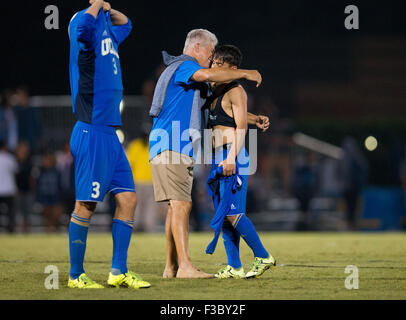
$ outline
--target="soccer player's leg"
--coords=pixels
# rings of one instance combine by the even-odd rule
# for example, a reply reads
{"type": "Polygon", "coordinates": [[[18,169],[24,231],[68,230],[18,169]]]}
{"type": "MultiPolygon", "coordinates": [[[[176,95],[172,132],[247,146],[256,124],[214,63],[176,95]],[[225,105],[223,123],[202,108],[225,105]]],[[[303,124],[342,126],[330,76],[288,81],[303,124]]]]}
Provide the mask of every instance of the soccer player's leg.
{"type": "Polygon", "coordinates": [[[243,181],[241,189],[236,192],[233,198],[232,208],[231,212],[235,211],[240,213],[228,216],[227,218],[232,224],[234,228],[240,235],[254,253],[254,261],[252,266],[245,276],[247,278],[257,278],[263,274],[267,270],[276,265],[276,262],[273,256],[267,252],[263,245],[255,228],[250,219],[245,215],[246,207],[246,200],[248,181],[248,176],[246,175],[241,176],[243,181]]]}
{"type": "Polygon", "coordinates": [[[234,227],[239,233],[244,240],[254,253],[254,261],[251,268],[244,277],[249,278],[257,278],[261,276],[265,271],[271,268],[276,265],[276,261],[272,255],[268,253],[264,247],[254,226],[249,218],[245,214],[241,214],[237,216],[233,225],[234,227]]]}
{"type": "Polygon", "coordinates": [[[228,262],[227,266],[223,268],[217,272],[216,277],[221,279],[230,278],[240,279],[246,277],[241,263],[240,256],[239,248],[240,240],[240,234],[235,230],[230,222],[225,218],[222,229],[224,247],[227,255],[228,262]]]}
{"type": "Polygon", "coordinates": [[[106,181],[109,181],[108,169],[108,165],[111,160],[111,155],[107,155],[103,162],[99,160],[103,149],[103,142],[105,138],[102,133],[96,131],[90,126],[79,122],[74,128],[71,139],[71,147],[75,168],[75,177],[76,203],[69,226],[70,275],[69,276],[68,287],[73,288],[104,288],[88,277],[85,273],[83,265],[86,248],[87,236],[90,219],[96,207],[96,203],[102,201],[107,190],[106,181]]]}
{"type": "Polygon", "coordinates": [[[132,234],[134,223],[133,217],[137,201],[131,168],[121,145],[116,145],[118,156],[116,160],[115,168],[112,180],[109,188],[111,193],[115,196],[117,206],[112,225],[113,251],[112,264],[108,279],[108,285],[115,287],[127,287],[136,289],[141,288],[146,288],[150,287],[150,283],[143,281],[141,277],[135,273],[128,270],[127,263],[127,258],[128,250],[132,234]]]}

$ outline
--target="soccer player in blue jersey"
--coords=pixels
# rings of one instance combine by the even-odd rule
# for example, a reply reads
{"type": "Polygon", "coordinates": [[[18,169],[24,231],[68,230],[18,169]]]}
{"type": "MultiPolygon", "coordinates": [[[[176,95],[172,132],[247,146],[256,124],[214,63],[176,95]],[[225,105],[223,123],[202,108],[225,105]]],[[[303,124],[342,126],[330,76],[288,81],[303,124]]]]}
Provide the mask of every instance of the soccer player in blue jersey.
{"type": "Polygon", "coordinates": [[[73,103],[73,110],[78,120],[73,130],[70,143],[72,154],[74,158],[75,174],[76,202],[69,226],[70,274],[67,287],[74,288],[103,288],[103,286],[90,279],[85,273],[83,266],[89,222],[97,203],[103,201],[106,193],[111,192],[115,197],[117,205],[112,227],[113,249],[112,266],[107,282],[110,287],[148,288],[150,284],[144,281],[136,274],[127,269],[127,254],[134,224],[133,215],[137,202],[131,168],[114,129],[122,124],[119,108],[123,93],[121,70],[118,48],[131,32],[132,23],[125,15],[111,8],[109,3],[99,0],[90,0],[90,7],[75,14],[69,25],[70,49],[70,80],[73,103]]]}

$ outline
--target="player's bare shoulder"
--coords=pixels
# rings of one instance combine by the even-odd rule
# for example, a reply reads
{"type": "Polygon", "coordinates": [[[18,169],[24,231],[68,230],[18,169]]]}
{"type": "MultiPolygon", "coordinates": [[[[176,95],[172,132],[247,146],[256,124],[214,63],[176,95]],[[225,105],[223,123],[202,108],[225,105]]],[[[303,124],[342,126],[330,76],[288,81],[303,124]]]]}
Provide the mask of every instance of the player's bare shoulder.
{"type": "Polygon", "coordinates": [[[244,88],[241,84],[238,84],[238,85],[229,90],[226,95],[227,100],[229,101],[231,105],[236,105],[245,104],[247,101],[247,94],[244,88]]]}

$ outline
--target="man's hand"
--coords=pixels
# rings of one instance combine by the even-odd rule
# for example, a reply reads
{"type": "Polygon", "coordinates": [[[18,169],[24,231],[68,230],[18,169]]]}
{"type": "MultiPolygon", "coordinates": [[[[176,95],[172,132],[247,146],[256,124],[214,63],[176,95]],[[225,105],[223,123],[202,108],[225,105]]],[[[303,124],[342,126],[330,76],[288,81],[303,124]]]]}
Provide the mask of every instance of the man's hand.
{"type": "Polygon", "coordinates": [[[98,3],[100,6],[101,7],[105,6],[104,5],[104,1],[102,0],[91,0],[88,2],[92,5],[96,3],[98,3]]]}
{"type": "Polygon", "coordinates": [[[100,2],[100,6],[103,7],[104,12],[110,11],[111,10],[111,6],[110,3],[102,0],[91,0],[88,2],[92,5],[97,2],[100,2]]]}
{"type": "Polygon", "coordinates": [[[236,165],[235,161],[234,161],[227,159],[223,161],[219,164],[219,166],[223,167],[223,175],[227,176],[231,176],[235,174],[236,172],[236,165]]]}
{"type": "Polygon", "coordinates": [[[269,121],[269,117],[261,115],[258,115],[256,118],[256,126],[264,132],[268,130],[270,124],[269,121]]]}
{"type": "Polygon", "coordinates": [[[104,1],[103,8],[104,12],[110,11],[111,10],[111,6],[109,2],[104,1]]]}
{"type": "Polygon", "coordinates": [[[259,87],[261,85],[262,81],[262,77],[260,73],[256,70],[247,70],[247,72],[245,78],[246,79],[250,81],[253,81],[257,83],[256,87],[259,87]]]}
{"type": "Polygon", "coordinates": [[[92,5],[91,6],[85,13],[91,14],[96,20],[101,7],[102,9],[104,5],[104,1],[102,0],[91,0],[88,2],[92,5]]]}

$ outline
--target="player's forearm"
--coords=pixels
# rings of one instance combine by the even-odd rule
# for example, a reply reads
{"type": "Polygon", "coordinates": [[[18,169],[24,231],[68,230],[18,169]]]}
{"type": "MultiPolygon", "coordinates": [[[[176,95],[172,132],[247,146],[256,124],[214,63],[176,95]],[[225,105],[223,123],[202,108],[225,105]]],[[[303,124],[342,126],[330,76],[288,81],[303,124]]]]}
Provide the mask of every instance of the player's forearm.
{"type": "Polygon", "coordinates": [[[77,28],[77,36],[78,41],[84,43],[87,49],[90,49],[93,45],[95,41],[96,20],[91,13],[87,14],[86,13],[80,17],[77,28]]]}
{"type": "Polygon", "coordinates": [[[246,127],[240,126],[242,127],[237,126],[235,133],[234,140],[230,149],[230,151],[227,157],[227,162],[232,163],[236,161],[237,156],[245,143],[246,129],[246,127]]]}
{"type": "Polygon", "coordinates": [[[248,112],[247,115],[247,121],[249,125],[255,125],[258,119],[258,116],[248,112]]]}
{"type": "Polygon", "coordinates": [[[96,19],[98,15],[101,8],[103,8],[104,1],[100,0],[97,0],[93,2],[93,3],[88,9],[85,13],[91,14],[95,19],[96,19]]]}
{"type": "Polygon", "coordinates": [[[111,9],[110,12],[111,21],[113,25],[124,25],[128,23],[128,17],[119,11],[114,9],[111,9]]]}

